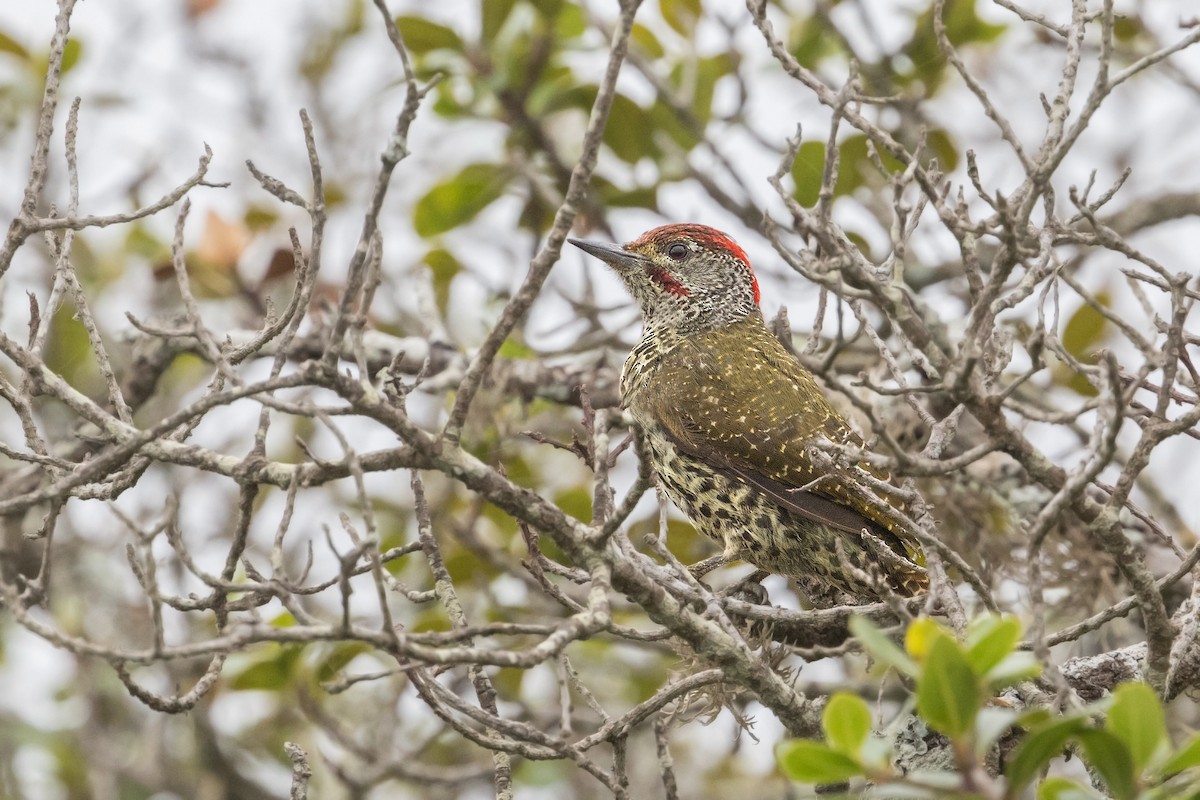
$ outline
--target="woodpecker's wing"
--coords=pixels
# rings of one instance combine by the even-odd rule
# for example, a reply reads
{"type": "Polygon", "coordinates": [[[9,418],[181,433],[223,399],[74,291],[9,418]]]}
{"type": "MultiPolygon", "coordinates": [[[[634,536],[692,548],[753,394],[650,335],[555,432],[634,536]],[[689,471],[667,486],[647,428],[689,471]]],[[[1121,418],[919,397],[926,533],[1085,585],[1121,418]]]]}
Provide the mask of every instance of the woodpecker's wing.
{"type": "Polygon", "coordinates": [[[816,472],[808,451],[820,437],[838,443],[862,443],[825,398],[812,376],[783,348],[757,316],[717,330],[691,335],[667,354],[645,397],[679,448],[719,470],[734,474],[794,512],[856,536],[866,527],[905,560],[920,561],[920,549],[897,524],[887,505],[862,489],[851,472],[816,472]]]}

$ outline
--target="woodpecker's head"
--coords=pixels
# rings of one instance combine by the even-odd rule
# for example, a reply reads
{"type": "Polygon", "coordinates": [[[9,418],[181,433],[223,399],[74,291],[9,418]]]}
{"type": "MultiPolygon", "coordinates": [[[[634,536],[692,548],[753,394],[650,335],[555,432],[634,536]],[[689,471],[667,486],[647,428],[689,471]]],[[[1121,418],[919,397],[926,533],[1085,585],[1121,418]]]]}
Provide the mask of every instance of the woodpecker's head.
{"type": "Polygon", "coordinates": [[[633,241],[623,245],[570,239],[571,243],[608,264],[615,270],[639,304],[647,327],[672,326],[685,334],[716,328],[758,312],[759,290],[757,282],[744,251],[727,235],[710,227],[696,224],[673,224],[652,229],[633,241]]]}

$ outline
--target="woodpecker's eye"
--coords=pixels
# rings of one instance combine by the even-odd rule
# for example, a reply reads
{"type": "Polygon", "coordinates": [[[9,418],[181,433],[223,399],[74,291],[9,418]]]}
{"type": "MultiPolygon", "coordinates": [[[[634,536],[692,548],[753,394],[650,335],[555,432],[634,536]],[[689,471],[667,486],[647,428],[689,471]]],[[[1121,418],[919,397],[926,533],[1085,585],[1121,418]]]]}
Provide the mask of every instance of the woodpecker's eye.
{"type": "Polygon", "coordinates": [[[685,244],[676,242],[668,247],[667,254],[672,260],[681,261],[688,255],[688,249],[685,244]]]}

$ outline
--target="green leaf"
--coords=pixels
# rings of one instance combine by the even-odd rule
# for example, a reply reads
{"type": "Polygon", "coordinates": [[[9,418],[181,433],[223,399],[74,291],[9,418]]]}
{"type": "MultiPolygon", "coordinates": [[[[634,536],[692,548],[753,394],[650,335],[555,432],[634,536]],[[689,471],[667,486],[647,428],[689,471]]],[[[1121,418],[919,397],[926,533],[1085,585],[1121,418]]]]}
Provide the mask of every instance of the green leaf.
{"type": "Polygon", "coordinates": [[[829,700],[823,713],[822,721],[828,743],[836,749],[846,754],[856,756],[871,733],[872,717],[868,706],[860,697],[846,692],[837,692],[829,700]]]}
{"type": "Polygon", "coordinates": [[[246,227],[255,232],[268,230],[279,221],[279,213],[271,207],[256,204],[249,206],[243,214],[242,220],[246,227]]]}
{"type": "Polygon", "coordinates": [[[331,680],[335,677],[356,657],[361,654],[371,652],[372,648],[364,642],[352,642],[334,646],[317,662],[317,679],[322,682],[331,680]]]}
{"type": "Polygon", "coordinates": [[[487,163],[476,163],[466,167],[453,177],[434,187],[417,202],[414,211],[414,226],[419,236],[428,237],[448,231],[473,219],[477,214],[502,195],[510,175],[509,170],[503,166],[487,163]]]}
{"type": "Polygon", "coordinates": [[[1093,800],[1098,796],[1071,780],[1061,777],[1049,777],[1038,786],[1037,800],[1093,800]]]}
{"type": "Polygon", "coordinates": [[[71,384],[78,388],[82,386],[91,387],[97,374],[95,356],[85,327],[79,320],[70,304],[64,304],[53,314],[43,358],[48,367],[68,379],[71,384]]]}
{"type": "Polygon", "coordinates": [[[564,512],[582,522],[590,522],[592,518],[592,510],[593,500],[591,492],[583,486],[572,486],[556,493],[553,499],[555,504],[564,512]]]}
{"type": "MultiPolygon", "coordinates": [[[[879,178],[879,169],[871,159],[868,147],[868,138],[862,134],[856,134],[847,138],[839,143],[840,166],[835,194],[839,196],[849,193],[865,183],[868,176],[875,176],[876,184],[881,184],[879,178]]],[[[897,173],[903,171],[903,165],[885,149],[876,146],[876,152],[884,169],[897,173]]]]}
{"type": "Polygon", "coordinates": [[[701,0],[660,0],[659,4],[661,15],[668,25],[683,36],[690,38],[696,22],[701,17],[701,0]]]}
{"type": "Polygon", "coordinates": [[[706,125],[710,121],[712,113],[712,104],[716,83],[723,77],[731,73],[734,68],[734,61],[727,53],[699,59],[696,64],[694,81],[695,89],[692,106],[692,112],[701,123],[706,125]]]}
{"type": "MultiPolygon", "coordinates": [[[[1108,322],[1101,312],[1088,303],[1084,303],[1073,313],[1064,326],[1062,334],[1062,344],[1067,353],[1083,364],[1096,364],[1096,349],[1107,338],[1108,322]]],[[[1082,374],[1069,370],[1065,364],[1059,366],[1055,375],[1057,382],[1064,383],[1081,396],[1093,397],[1098,394],[1097,388],[1082,374]]],[[[1097,291],[1094,299],[1100,306],[1108,308],[1111,304],[1111,294],[1106,290],[1097,291]]]]}
{"type": "MultiPolygon", "coordinates": [[[[912,74],[900,77],[902,81],[916,79],[922,82],[927,93],[933,94],[945,79],[947,61],[937,41],[934,28],[933,8],[917,17],[911,39],[902,47],[902,51],[912,63],[912,74]]],[[[948,39],[957,47],[973,42],[985,42],[993,40],[1006,30],[1005,26],[986,23],[977,15],[976,0],[946,0],[943,19],[948,39]]]]}
{"type": "Polygon", "coordinates": [[[1043,667],[1033,653],[1020,651],[1008,655],[995,667],[983,677],[992,688],[1002,688],[1035,677],[1041,673],[1043,667]]]}
{"type": "Polygon", "coordinates": [[[777,758],[781,770],[786,777],[796,782],[819,784],[838,783],[863,774],[862,766],[853,758],[820,742],[802,739],[795,739],[783,742],[777,747],[777,758]]]}
{"type": "Polygon", "coordinates": [[[1143,682],[1121,684],[1113,692],[1114,699],[1106,718],[1105,729],[1116,736],[1127,746],[1132,759],[1135,772],[1140,774],[1150,762],[1155,753],[1167,740],[1165,719],[1161,702],[1152,688],[1143,682]]]}
{"type": "Polygon", "coordinates": [[[824,170],[825,144],[816,140],[802,143],[793,162],[791,173],[795,185],[794,197],[803,207],[814,207],[818,199],[824,170]]]}
{"type": "Polygon", "coordinates": [[[630,37],[636,46],[640,48],[648,58],[657,59],[664,57],[665,51],[655,34],[647,27],[636,22],[631,29],[630,37]]]}
{"type": "Polygon", "coordinates": [[[450,291],[453,280],[462,270],[462,264],[447,250],[443,248],[436,248],[427,253],[424,260],[431,272],[431,280],[436,305],[444,315],[449,307],[450,291]]]}
{"type": "Polygon", "coordinates": [[[569,108],[577,109],[589,113],[598,93],[598,87],[594,84],[585,84],[575,83],[571,82],[538,86],[531,97],[530,104],[531,110],[537,110],[541,115],[569,108]]]}
{"type": "Polygon", "coordinates": [[[1075,734],[1085,729],[1087,722],[1083,717],[1067,717],[1057,719],[1030,732],[1019,745],[1015,753],[1008,763],[1005,773],[1011,787],[1019,789],[1027,784],[1048,765],[1050,761],[1061,754],[1067,741],[1075,734]]]}
{"type": "Polygon", "coordinates": [[[481,38],[484,43],[491,43],[496,36],[516,4],[516,0],[480,0],[481,38]]]}
{"type": "Polygon", "coordinates": [[[22,61],[28,61],[30,58],[30,53],[26,48],[13,38],[0,30],[0,53],[6,53],[11,55],[22,61]]]}
{"type": "Polygon", "coordinates": [[[949,631],[932,619],[923,617],[913,621],[908,627],[905,633],[905,649],[911,657],[919,663],[925,660],[934,642],[942,638],[953,638],[949,631]]]}
{"type": "Polygon", "coordinates": [[[583,8],[577,4],[573,3],[563,7],[554,20],[554,37],[557,42],[561,43],[567,40],[576,39],[583,35],[587,29],[587,20],[583,8]]]}
{"type": "Polygon", "coordinates": [[[527,345],[519,341],[510,338],[505,340],[497,352],[498,356],[502,358],[518,360],[530,360],[536,358],[537,354],[534,350],[527,345]]]}
{"type": "Polygon", "coordinates": [[[1194,735],[1171,756],[1163,767],[1161,771],[1164,776],[1168,776],[1179,773],[1183,770],[1200,766],[1200,733],[1194,735]]]}
{"type": "Polygon", "coordinates": [[[918,665],[867,618],[855,615],[851,617],[849,624],[850,631],[874,659],[910,676],[916,676],[919,671],[918,665]]]}
{"type": "Polygon", "coordinates": [[[958,46],[972,42],[992,42],[1006,30],[1006,26],[984,22],[978,15],[976,7],[976,0],[951,0],[946,5],[944,20],[947,37],[953,45],[958,46]]]}
{"type": "Polygon", "coordinates": [[[1135,39],[1146,32],[1145,23],[1138,18],[1119,14],[1113,22],[1113,32],[1114,38],[1123,43],[1129,44],[1135,39]]]}
{"type": "MultiPolygon", "coordinates": [[[[834,178],[833,197],[841,197],[851,194],[866,183],[869,177],[874,184],[881,183],[878,176],[878,169],[869,154],[866,135],[855,134],[838,143],[838,169],[834,178]]],[[[804,142],[799,149],[792,167],[792,176],[796,187],[794,195],[800,204],[810,207],[815,204],[818,198],[824,173],[826,150],[824,142],[804,142]]],[[[885,168],[894,172],[900,171],[902,165],[887,152],[879,151],[879,156],[885,168]]]]}
{"type": "Polygon", "coordinates": [[[702,138],[702,132],[698,132],[696,126],[680,118],[676,111],[660,100],[652,104],[647,111],[648,120],[652,130],[658,133],[665,133],[681,150],[686,151],[695,147],[702,138]]]}
{"type": "MultiPolygon", "coordinates": [[[[847,238],[861,253],[869,259],[872,257],[872,248],[866,238],[861,234],[852,230],[843,230],[847,238]]],[[[923,563],[923,561],[918,561],[918,563],[923,563]]]]}
{"type": "MultiPolygon", "coordinates": [[[[1094,363],[1095,359],[1094,348],[1103,340],[1107,325],[1107,320],[1098,310],[1088,303],[1084,303],[1071,316],[1063,329],[1062,342],[1065,350],[1072,356],[1086,363],[1094,363]]],[[[1094,296],[1099,305],[1107,307],[1111,304],[1111,295],[1103,289],[1094,296]]]]}
{"type": "Polygon", "coordinates": [[[564,4],[564,0],[529,0],[530,4],[536,9],[540,15],[548,19],[553,19],[558,16],[562,9],[564,4]]]}
{"type": "Polygon", "coordinates": [[[170,245],[160,239],[145,226],[140,221],[126,228],[124,247],[129,254],[140,256],[152,262],[161,262],[169,260],[171,253],[170,245]]]}
{"type": "Polygon", "coordinates": [[[73,69],[79,61],[82,55],[83,44],[77,39],[69,39],[64,46],[61,68],[62,75],[65,75],[73,69]]]}
{"type": "Polygon", "coordinates": [[[916,80],[923,82],[926,93],[933,94],[940,84],[946,61],[938,46],[933,25],[932,7],[918,18],[914,27],[912,37],[903,46],[901,52],[908,58],[912,65],[911,72],[898,77],[903,84],[916,80]]]}
{"type": "Polygon", "coordinates": [[[446,26],[432,22],[424,17],[412,15],[400,15],[395,20],[407,48],[416,55],[440,49],[449,49],[460,51],[464,49],[462,40],[454,30],[446,26]]]}
{"type": "Polygon", "coordinates": [[[1050,724],[1058,718],[1047,709],[1039,707],[1021,712],[1017,721],[1017,725],[1025,731],[1030,731],[1039,730],[1045,726],[1050,724]]]}
{"type": "Polygon", "coordinates": [[[934,728],[952,738],[958,737],[970,731],[980,704],[980,688],[978,679],[956,641],[947,636],[935,639],[927,655],[923,670],[918,680],[917,707],[919,714],[934,728]]]}
{"type": "MultiPolygon", "coordinates": [[[[925,140],[927,151],[937,158],[940,168],[946,172],[953,171],[958,165],[960,156],[958,149],[948,133],[943,129],[935,129],[928,132],[925,140]]],[[[928,163],[929,158],[923,160],[928,163]]]]}
{"type": "Polygon", "coordinates": [[[1108,730],[1082,730],[1077,734],[1088,762],[1103,778],[1111,795],[1118,800],[1133,800],[1137,794],[1137,777],[1132,756],[1129,749],[1123,741],[1108,730]]]}
{"type": "Polygon", "coordinates": [[[643,109],[625,95],[617,94],[613,98],[608,120],[603,134],[603,140],[618,158],[630,164],[635,164],[643,157],[656,155],[657,149],[648,133],[652,128],[643,109]]]}
{"type": "Polygon", "coordinates": [[[976,674],[984,675],[1010,654],[1020,638],[1022,624],[1013,616],[986,615],[975,618],[968,628],[966,636],[966,656],[976,674]]]}
{"type": "Polygon", "coordinates": [[[275,691],[281,689],[290,683],[302,651],[299,646],[283,646],[272,649],[275,651],[256,661],[232,677],[228,685],[234,690],[268,690],[275,691]]]}
{"type": "Polygon", "coordinates": [[[839,50],[836,38],[830,36],[826,22],[821,16],[813,15],[795,21],[789,32],[788,49],[800,64],[810,69],[817,67],[820,61],[829,56],[836,54],[839,50]]]}

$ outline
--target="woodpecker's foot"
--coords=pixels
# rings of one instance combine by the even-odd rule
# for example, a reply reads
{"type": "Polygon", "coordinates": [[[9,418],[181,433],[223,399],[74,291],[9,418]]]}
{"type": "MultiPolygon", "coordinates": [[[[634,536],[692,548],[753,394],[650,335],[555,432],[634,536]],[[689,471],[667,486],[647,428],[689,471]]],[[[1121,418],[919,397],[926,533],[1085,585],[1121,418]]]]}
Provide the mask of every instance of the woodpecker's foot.
{"type": "Polygon", "coordinates": [[[718,594],[724,597],[733,597],[757,605],[767,605],[769,601],[769,596],[766,589],[760,584],[770,573],[763,570],[757,570],[740,581],[722,590],[718,594]]]}
{"type": "Polygon", "coordinates": [[[861,605],[873,601],[873,598],[854,596],[844,589],[832,587],[823,581],[812,576],[795,576],[793,579],[797,588],[815,609],[823,609],[846,605],[861,605]]]}
{"type": "Polygon", "coordinates": [[[722,552],[721,554],[715,555],[689,566],[688,570],[695,579],[699,580],[708,573],[737,559],[722,552]]]}

